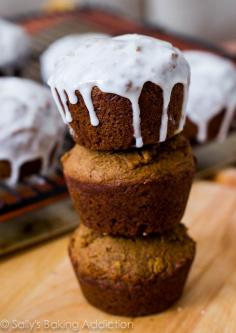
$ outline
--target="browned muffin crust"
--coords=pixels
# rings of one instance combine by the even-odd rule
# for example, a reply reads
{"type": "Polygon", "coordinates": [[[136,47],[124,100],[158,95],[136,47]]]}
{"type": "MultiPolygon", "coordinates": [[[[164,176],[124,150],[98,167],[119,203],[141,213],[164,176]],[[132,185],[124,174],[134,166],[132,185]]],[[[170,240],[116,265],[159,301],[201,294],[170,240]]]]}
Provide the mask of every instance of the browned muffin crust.
{"type": "MultiPolygon", "coordinates": [[[[95,111],[99,121],[99,125],[95,127],[91,125],[88,111],[85,105],[82,97],[79,91],[75,91],[78,98],[77,104],[70,104],[69,99],[66,100],[73,120],[70,124],[75,142],[88,148],[95,150],[115,150],[132,148],[135,144],[132,120],[132,109],[131,102],[127,99],[118,95],[103,92],[97,87],[92,88],[92,99],[95,111]]],[[[162,89],[158,86],[150,82],[146,82],[143,87],[139,100],[141,123],[141,132],[144,145],[159,143],[159,136],[163,107],[163,102],[162,89]]],[[[183,85],[179,83],[175,85],[172,91],[171,98],[168,110],[168,119],[169,117],[167,138],[172,137],[178,129],[181,116],[184,93],[183,85]]]]}
{"type": "Polygon", "coordinates": [[[11,167],[10,163],[6,160],[1,160],[0,163],[0,180],[3,179],[9,178],[11,174],[11,167]]]}
{"type": "Polygon", "coordinates": [[[131,236],[161,232],[170,229],[181,220],[185,209],[195,170],[195,164],[189,143],[181,134],[157,146],[152,146],[145,149],[122,152],[102,152],[92,151],[82,146],[77,145],[63,157],[62,162],[67,183],[75,208],[80,215],[81,221],[89,227],[110,234],[131,236]]]}
{"type": "MultiPolygon", "coordinates": [[[[22,165],[20,169],[20,174],[19,179],[21,180],[26,177],[31,175],[40,173],[41,167],[42,167],[42,163],[41,159],[35,159],[37,160],[27,162],[22,165]]],[[[11,175],[11,165],[9,161],[0,161],[0,180],[4,180],[10,177],[11,175]]]]}
{"type": "MultiPolygon", "coordinates": [[[[42,162],[41,158],[37,158],[37,159],[30,161],[28,161],[22,164],[19,171],[19,180],[23,180],[24,178],[29,176],[34,175],[40,174],[42,167],[42,162]]],[[[5,180],[11,176],[12,169],[11,168],[11,163],[7,160],[0,160],[0,180],[5,180]]],[[[57,155],[58,149],[58,145],[55,145],[52,150],[49,159],[49,165],[52,165],[56,158],[57,159],[58,159],[57,155]]]]}
{"type": "MultiPolygon", "coordinates": [[[[12,68],[11,71],[11,76],[20,77],[22,76],[23,72],[24,71],[20,68],[16,67],[14,68],[12,68]]],[[[9,69],[8,71],[4,71],[4,70],[0,68],[0,77],[8,77],[9,75],[9,69]]]]}
{"type": "MultiPolygon", "coordinates": [[[[207,141],[210,141],[215,139],[219,133],[220,129],[226,113],[226,112],[225,108],[223,110],[210,120],[210,121],[207,127],[207,141]]],[[[196,124],[194,124],[187,116],[186,121],[183,133],[192,143],[196,143],[197,141],[198,128],[196,124]]]]}
{"type": "Polygon", "coordinates": [[[181,224],[174,227],[172,231],[159,236],[130,239],[106,236],[85,227],[82,224],[75,233],[71,240],[69,247],[69,254],[77,277],[85,297],[93,305],[105,311],[116,315],[133,316],[137,316],[146,315],[163,311],[171,305],[180,297],[191,265],[195,255],[195,242],[187,235],[186,228],[181,224]]]}

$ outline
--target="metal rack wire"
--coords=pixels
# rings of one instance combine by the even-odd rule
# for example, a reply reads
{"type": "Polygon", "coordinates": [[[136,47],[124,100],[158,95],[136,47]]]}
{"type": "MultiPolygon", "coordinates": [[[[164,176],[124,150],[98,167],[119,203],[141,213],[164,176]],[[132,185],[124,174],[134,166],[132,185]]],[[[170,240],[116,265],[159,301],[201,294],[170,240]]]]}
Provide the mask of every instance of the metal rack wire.
{"type": "Polygon", "coordinates": [[[38,175],[37,178],[37,182],[32,182],[30,178],[25,180],[20,183],[14,188],[8,186],[2,182],[0,182],[0,222],[3,222],[13,217],[15,217],[31,210],[42,207],[45,205],[56,201],[67,196],[67,191],[65,182],[62,174],[59,169],[55,174],[49,177],[38,175]]]}

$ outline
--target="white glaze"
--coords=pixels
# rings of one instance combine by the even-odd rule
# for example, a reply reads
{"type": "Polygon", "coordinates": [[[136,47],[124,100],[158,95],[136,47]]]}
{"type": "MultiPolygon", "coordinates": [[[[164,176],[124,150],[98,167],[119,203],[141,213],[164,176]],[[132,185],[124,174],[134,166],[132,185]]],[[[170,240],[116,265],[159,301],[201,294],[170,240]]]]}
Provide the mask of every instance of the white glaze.
{"type": "Polygon", "coordinates": [[[187,107],[187,117],[198,127],[197,141],[202,142],[207,141],[208,125],[211,119],[212,119],[224,109],[226,109],[226,113],[217,138],[222,141],[227,135],[236,107],[236,71],[234,65],[228,60],[219,56],[207,52],[199,51],[186,51],[184,54],[190,65],[191,69],[191,82],[187,107]]]}
{"type": "Polygon", "coordinates": [[[11,176],[7,181],[8,185],[13,185],[18,181],[20,166],[26,162],[40,158],[42,162],[42,174],[47,173],[50,168],[49,164],[50,154],[57,143],[59,149],[63,141],[65,128],[57,111],[49,89],[29,80],[9,77],[11,78],[0,78],[0,102],[2,114],[0,118],[0,160],[6,160],[10,162],[12,170],[11,176]]]}
{"type": "Polygon", "coordinates": [[[47,83],[48,79],[52,74],[57,63],[58,59],[66,55],[76,48],[80,43],[85,41],[89,38],[105,38],[109,36],[101,33],[85,33],[83,34],[78,34],[68,35],[57,40],[50,45],[43,53],[40,58],[41,75],[44,82],[47,83]]]}
{"type": "Polygon", "coordinates": [[[64,121],[69,124],[72,120],[71,115],[67,105],[66,93],[68,95],[69,101],[73,104],[77,103],[77,98],[74,91],[79,90],[83,98],[89,113],[92,126],[98,126],[99,122],[95,113],[91,98],[91,91],[94,86],[99,87],[103,92],[116,94],[127,98],[131,101],[133,112],[133,120],[134,136],[136,140],[136,147],[143,147],[143,142],[141,134],[140,113],[138,100],[142,89],[145,82],[150,81],[160,86],[163,91],[163,97],[164,103],[160,133],[160,142],[165,141],[167,134],[168,117],[167,112],[172,90],[175,84],[182,83],[185,88],[185,93],[180,126],[177,132],[180,132],[183,128],[186,101],[190,75],[189,65],[180,51],[172,46],[171,44],[148,36],[132,34],[103,39],[91,39],[79,46],[75,51],[60,59],[49,82],[52,92],[64,121]],[[59,102],[56,89],[60,97],[62,104],[59,102]]]}
{"type": "Polygon", "coordinates": [[[21,65],[25,59],[29,52],[30,44],[30,39],[28,35],[25,30],[21,27],[10,22],[0,19],[0,69],[7,73],[9,73],[11,65],[21,65]]]}

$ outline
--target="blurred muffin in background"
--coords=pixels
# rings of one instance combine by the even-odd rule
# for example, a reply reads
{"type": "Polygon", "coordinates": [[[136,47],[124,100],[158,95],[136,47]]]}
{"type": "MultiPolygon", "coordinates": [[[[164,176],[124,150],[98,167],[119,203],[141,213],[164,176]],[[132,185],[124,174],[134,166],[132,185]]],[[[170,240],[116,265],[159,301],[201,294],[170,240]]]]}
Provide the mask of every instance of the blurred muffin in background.
{"type": "Polygon", "coordinates": [[[83,34],[78,34],[68,35],[57,40],[50,45],[43,53],[40,58],[41,76],[43,81],[47,84],[48,79],[52,74],[55,66],[58,60],[62,57],[73,51],[73,50],[77,48],[78,44],[85,41],[89,38],[106,38],[110,36],[102,33],[85,33],[83,34]]]}
{"type": "Polygon", "coordinates": [[[30,38],[26,31],[22,27],[7,21],[0,19],[0,51],[1,49],[0,56],[0,76],[10,76],[8,75],[17,76],[21,76],[22,69],[25,65],[30,53],[30,38]]]}
{"type": "Polygon", "coordinates": [[[16,184],[20,179],[33,174],[48,174],[56,165],[57,158],[62,146],[64,139],[65,128],[62,122],[59,114],[55,107],[49,90],[41,85],[30,80],[10,77],[6,78],[0,78],[0,102],[2,111],[2,115],[0,119],[0,180],[4,180],[10,185],[16,184]]]}
{"type": "Polygon", "coordinates": [[[184,130],[185,135],[193,142],[203,143],[214,139],[219,140],[224,140],[226,137],[232,124],[236,109],[236,72],[234,64],[230,61],[222,57],[207,52],[199,51],[186,51],[184,54],[191,67],[191,82],[189,92],[189,97],[187,107],[187,115],[186,124],[184,130]]]}

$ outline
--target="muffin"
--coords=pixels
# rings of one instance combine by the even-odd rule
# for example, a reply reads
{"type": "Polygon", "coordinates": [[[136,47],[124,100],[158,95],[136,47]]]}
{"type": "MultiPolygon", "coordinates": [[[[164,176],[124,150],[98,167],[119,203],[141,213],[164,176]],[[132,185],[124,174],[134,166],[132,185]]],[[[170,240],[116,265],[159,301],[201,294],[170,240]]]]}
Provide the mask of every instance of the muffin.
{"type": "Polygon", "coordinates": [[[17,25],[7,21],[0,19],[0,50],[1,48],[0,57],[0,76],[7,76],[11,75],[16,76],[20,76],[22,69],[25,65],[30,53],[30,40],[29,36],[23,28],[17,25]]]}
{"type": "Polygon", "coordinates": [[[189,97],[186,110],[187,116],[186,124],[184,128],[184,132],[187,137],[194,142],[202,143],[214,139],[221,140],[225,139],[229,131],[236,109],[236,72],[234,64],[230,61],[219,56],[205,52],[199,51],[186,51],[184,54],[191,67],[191,83],[189,93],[189,97]]]}
{"type": "Polygon", "coordinates": [[[62,158],[63,170],[72,200],[82,222],[87,226],[98,231],[114,235],[133,236],[161,232],[171,228],[181,220],[185,209],[195,169],[195,164],[188,141],[180,134],[159,145],[136,150],[121,152],[111,152],[93,151],[81,146],[77,145],[62,158]]]}
{"type": "Polygon", "coordinates": [[[35,82],[24,79],[10,77],[8,78],[0,78],[0,101],[2,113],[0,120],[0,179],[4,180],[10,185],[14,185],[22,177],[37,173],[47,174],[55,165],[55,161],[64,139],[64,126],[56,109],[49,90],[35,82]]]}
{"type": "Polygon", "coordinates": [[[75,273],[79,281],[82,291],[88,302],[106,312],[117,315],[128,316],[141,316],[160,312],[171,306],[181,295],[192,263],[195,255],[195,243],[187,234],[186,228],[181,224],[174,226],[172,231],[156,236],[131,239],[112,237],[99,233],[82,225],[76,231],[71,240],[69,247],[69,253],[75,273]]]}
{"type": "Polygon", "coordinates": [[[43,53],[40,58],[41,74],[43,81],[47,84],[49,78],[53,72],[57,62],[60,58],[73,51],[80,43],[85,41],[89,38],[104,38],[109,36],[101,33],[85,33],[83,34],[78,34],[68,35],[61,38],[52,43],[43,53]]]}
{"type": "Polygon", "coordinates": [[[125,35],[113,38],[90,40],[79,45],[77,49],[59,61],[52,76],[49,81],[54,98],[65,122],[69,124],[75,142],[93,150],[117,150],[135,147],[139,148],[149,144],[157,144],[179,133],[183,128],[185,116],[185,107],[189,82],[190,70],[187,62],[180,51],[168,43],[148,36],[135,35],[125,35]]]}

